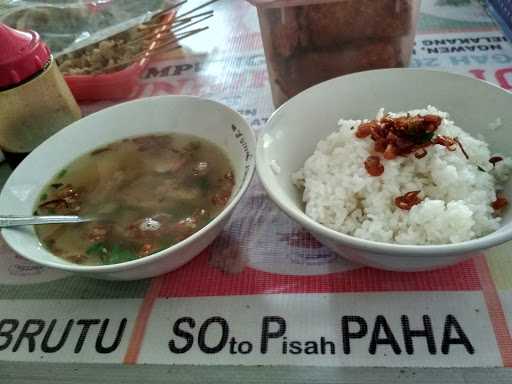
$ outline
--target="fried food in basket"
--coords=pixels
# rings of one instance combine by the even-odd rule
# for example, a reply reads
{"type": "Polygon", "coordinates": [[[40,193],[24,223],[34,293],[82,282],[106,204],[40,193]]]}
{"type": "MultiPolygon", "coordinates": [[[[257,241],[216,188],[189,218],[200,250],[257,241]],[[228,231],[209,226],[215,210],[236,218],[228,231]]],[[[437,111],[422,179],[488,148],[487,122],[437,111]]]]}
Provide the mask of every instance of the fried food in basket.
{"type": "Polygon", "coordinates": [[[341,0],[286,7],[272,7],[258,9],[268,67],[272,83],[274,102],[276,106],[305,89],[320,82],[349,73],[380,68],[400,67],[408,64],[411,43],[414,36],[415,0],[341,0]]]}

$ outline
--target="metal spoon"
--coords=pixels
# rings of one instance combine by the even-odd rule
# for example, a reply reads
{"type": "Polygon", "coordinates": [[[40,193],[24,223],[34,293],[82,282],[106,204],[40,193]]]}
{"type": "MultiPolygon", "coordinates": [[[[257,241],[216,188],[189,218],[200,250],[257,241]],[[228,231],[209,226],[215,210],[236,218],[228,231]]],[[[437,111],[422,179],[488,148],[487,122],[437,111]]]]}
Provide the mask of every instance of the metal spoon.
{"type": "Polygon", "coordinates": [[[73,223],[78,223],[87,222],[95,220],[95,218],[66,215],[38,216],[22,216],[8,215],[0,216],[0,228],[31,225],[48,224],[73,223]]]}

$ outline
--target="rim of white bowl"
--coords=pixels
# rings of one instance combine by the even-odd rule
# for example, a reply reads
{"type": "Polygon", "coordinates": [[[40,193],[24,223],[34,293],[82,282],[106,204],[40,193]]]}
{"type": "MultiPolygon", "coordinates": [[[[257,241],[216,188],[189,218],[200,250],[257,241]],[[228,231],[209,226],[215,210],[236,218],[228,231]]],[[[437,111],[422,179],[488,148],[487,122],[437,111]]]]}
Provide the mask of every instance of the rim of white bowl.
{"type": "Polygon", "coordinates": [[[449,256],[455,254],[466,253],[488,249],[506,242],[512,240],[512,224],[499,232],[494,232],[485,236],[459,243],[428,245],[410,245],[380,242],[356,237],[336,231],[321,224],[308,217],[302,210],[296,211],[289,208],[273,190],[268,180],[268,176],[273,177],[269,166],[265,162],[262,136],[273,128],[273,123],[288,107],[292,103],[298,98],[313,92],[331,82],[342,79],[366,76],[377,73],[396,72],[417,72],[462,79],[466,81],[481,84],[483,83],[506,95],[512,96],[512,93],[490,82],[473,78],[468,76],[444,71],[427,69],[411,68],[393,68],[389,69],[380,69],[349,74],[319,83],[301,92],[284,103],[272,113],[259,135],[256,147],[256,167],[258,175],[267,193],[271,199],[284,213],[304,227],[314,235],[318,233],[334,241],[339,242],[352,248],[380,253],[392,253],[396,256],[409,256],[413,254],[421,256],[438,257],[449,256]]]}
{"type": "MultiPolygon", "coordinates": [[[[160,258],[165,257],[168,252],[176,252],[193,242],[217,224],[233,211],[240,200],[247,190],[254,176],[256,165],[256,135],[243,116],[233,109],[226,105],[216,101],[197,96],[181,95],[160,95],[127,101],[101,110],[85,117],[76,122],[94,118],[97,114],[109,113],[113,110],[126,107],[127,104],[139,103],[154,99],[187,99],[209,103],[219,106],[227,112],[239,117],[244,123],[248,132],[250,143],[254,149],[253,155],[249,161],[249,170],[245,179],[231,200],[215,218],[202,228],[187,238],[163,250],[135,260],[109,265],[89,266],[85,266],[77,264],[69,264],[54,262],[50,260],[45,260],[21,253],[16,246],[11,244],[4,232],[8,227],[1,230],[2,237],[11,248],[25,258],[36,263],[49,267],[70,272],[100,272],[104,273],[113,272],[118,272],[135,269],[146,264],[151,263],[160,258]]],[[[52,138],[65,130],[67,126],[40,145],[25,158],[22,163],[30,159],[36,153],[45,152],[48,145],[51,145],[52,138]]],[[[9,178],[16,172],[16,168],[11,174],[4,185],[7,185],[9,178]]]]}

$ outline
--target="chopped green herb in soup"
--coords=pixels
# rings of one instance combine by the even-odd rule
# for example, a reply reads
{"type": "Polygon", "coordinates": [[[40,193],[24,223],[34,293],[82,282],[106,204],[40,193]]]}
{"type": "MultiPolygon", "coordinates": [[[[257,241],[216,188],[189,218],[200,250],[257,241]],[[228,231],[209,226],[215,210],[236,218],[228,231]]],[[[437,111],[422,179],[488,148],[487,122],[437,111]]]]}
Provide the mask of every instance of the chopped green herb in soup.
{"type": "Polygon", "coordinates": [[[144,136],[123,140],[98,149],[76,160],[56,175],[41,194],[36,213],[40,215],[55,214],[93,216],[101,220],[79,224],[58,224],[37,226],[36,231],[42,243],[55,255],[78,264],[89,265],[115,264],[137,259],[162,250],[192,235],[219,214],[230,198],[234,184],[234,176],[227,156],[216,145],[194,136],[178,134],[144,136]]]}

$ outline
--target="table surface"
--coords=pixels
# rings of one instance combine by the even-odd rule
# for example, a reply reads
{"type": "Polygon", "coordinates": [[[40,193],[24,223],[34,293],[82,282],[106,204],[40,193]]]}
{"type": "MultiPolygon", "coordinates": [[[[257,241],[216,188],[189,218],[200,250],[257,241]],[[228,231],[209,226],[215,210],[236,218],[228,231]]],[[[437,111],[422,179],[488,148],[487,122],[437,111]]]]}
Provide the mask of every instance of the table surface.
{"type": "MultiPolygon", "coordinates": [[[[0,358],[0,383],[25,383],[44,382],[75,383],[97,383],[106,381],[114,383],[213,382],[233,383],[248,382],[287,383],[440,383],[512,383],[512,373],[507,369],[486,367],[510,365],[510,340],[497,337],[500,351],[490,357],[484,367],[452,368],[413,368],[409,367],[379,368],[364,367],[277,366],[267,363],[257,366],[220,363],[213,366],[204,365],[193,356],[189,363],[183,361],[169,365],[150,352],[144,358],[144,346],[139,345],[140,363],[128,367],[114,362],[102,364],[86,361],[80,363],[55,361],[51,364],[0,358]]],[[[182,50],[160,55],[143,74],[136,97],[173,93],[198,95],[221,101],[242,113],[257,132],[273,111],[255,10],[241,0],[222,0],[213,6],[215,13],[208,32],[189,39],[182,50]]],[[[415,51],[411,66],[441,69],[465,74],[494,82],[508,89],[512,89],[511,72],[512,51],[478,2],[459,0],[423,0],[415,51]],[[499,45],[495,52],[491,47],[477,55],[465,52],[465,39],[499,45]],[[431,45],[437,40],[437,48],[431,45]]],[[[444,290],[452,292],[482,291],[484,296],[490,294],[483,286],[492,279],[492,289],[507,293],[511,286],[508,276],[509,264],[501,274],[503,254],[498,253],[486,263],[484,259],[450,270],[445,276],[453,280],[430,289],[435,274],[422,278],[403,279],[397,275],[354,269],[348,264],[334,259],[312,268],[321,276],[330,268],[351,273],[350,282],[333,288],[333,280],[328,280],[329,289],[322,279],[300,280],[304,292],[326,293],[331,292],[382,292],[426,290],[444,290]],[[490,279],[482,278],[482,268],[490,269],[490,279]],[[358,283],[358,279],[372,283],[372,289],[358,283]]],[[[85,286],[84,298],[101,297],[100,290],[85,282],[71,284],[69,296],[55,287],[36,285],[32,288],[1,280],[0,295],[1,300],[40,300],[52,295],[60,300],[79,299],[74,286],[85,286]]],[[[272,292],[286,294],[302,293],[291,287],[296,280],[280,277],[277,281],[265,277],[257,287],[243,284],[246,278],[258,278],[256,271],[229,277],[209,271],[208,275],[220,279],[231,279],[230,287],[217,287],[217,295],[264,295],[272,292]]],[[[106,298],[147,298],[146,289],[155,289],[155,281],[109,287],[126,289],[128,293],[109,294],[106,298]]],[[[285,221],[284,225],[295,236],[276,252],[284,253],[297,252],[296,242],[313,242],[285,221]]],[[[213,252],[231,245],[234,233],[244,247],[250,247],[240,239],[251,230],[235,222],[230,229],[231,239],[216,242],[213,252]]],[[[178,287],[161,278],[157,287],[164,297],[187,297],[178,287]]],[[[84,114],[90,114],[117,102],[105,102],[81,104],[84,114]]],[[[266,201],[257,179],[249,196],[250,201],[266,201]]],[[[278,211],[261,203],[270,215],[267,224],[284,223],[278,211]]],[[[252,255],[251,267],[257,270],[266,268],[261,259],[268,255],[252,255]]],[[[196,291],[191,297],[202,297],[211,292],[212,286],[193,287],[196,291]]],[[[496,319],[491,312],[491,323],[509,333],[505,319],[496,319]]],[[[194,265],[204,269],[212,260],[205,256],[194,265]]],[[[10,172],[5,165],[0,167],[0,179],[4,181],[10,172]]],[[[313,247],[317,258],[330,258],[322,249],[313,247]]],[[[297,275],[313,270],[295,266],[297,275]]],[[[186,7],[191,8],[201,0],[190,0],[186,7]]],[[[133,363],[129,358],[125,355],[124,362],[133,363]]],[[[159,335],[148,335],[157,341],[159,335]]],[[[5,313],[8,306],[0,304],[5,313]]],[[[456,364],[467,365],[457,359],[456,364]]]]}

